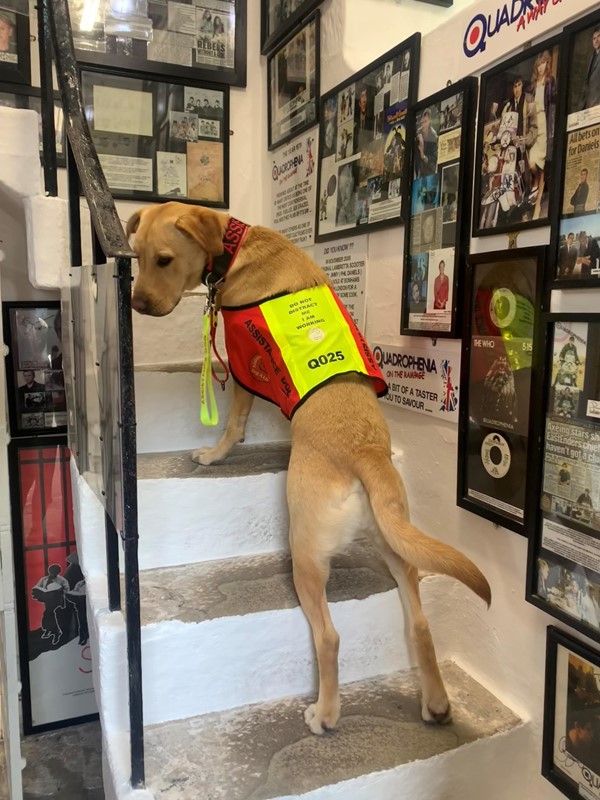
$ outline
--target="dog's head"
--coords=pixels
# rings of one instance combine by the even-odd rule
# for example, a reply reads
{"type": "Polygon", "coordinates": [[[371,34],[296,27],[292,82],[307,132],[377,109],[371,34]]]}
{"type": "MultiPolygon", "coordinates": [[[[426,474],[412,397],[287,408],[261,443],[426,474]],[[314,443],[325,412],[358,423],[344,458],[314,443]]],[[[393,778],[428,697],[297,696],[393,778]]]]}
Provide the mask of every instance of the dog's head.
{"type": "Polygon", "coordinates": [[[154,316],[163,316],[169,314],[179,302],[184,292],[199,286],[205,268],[209,260],[223,252],[222,238],[227,224],[227,215],[205,208],[173,202],[162,205],[149,207],[134,213],[127,223],[127,237],[135,236],[133,246],[139,261],[139,274],[134,287],[131,306],[138,312],[154,316]]]}

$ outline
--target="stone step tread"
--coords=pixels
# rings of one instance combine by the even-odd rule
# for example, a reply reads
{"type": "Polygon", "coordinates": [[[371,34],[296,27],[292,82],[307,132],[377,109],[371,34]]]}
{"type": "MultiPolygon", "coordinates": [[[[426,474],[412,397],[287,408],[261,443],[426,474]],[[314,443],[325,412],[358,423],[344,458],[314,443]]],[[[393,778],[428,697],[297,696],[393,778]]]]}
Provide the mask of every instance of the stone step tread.
{"type": "Polygon", "coordinates": [[[206,798],[212,800],[262,800],[299,795],[362,776],[393,769],[407,763],[430,758],[482,738],[509,731],[519,726],[521,721],[472,678],[451,662],[446,662],[440,667],[453,706],[454,722],[444,726],[425,725],[421,720],[418,682],[415,670],[342,686],[342,717],[337,731],[318,737],[309,733],[303,721],[303,712],[308,700],[293,698],[152,726],[146,728],[146,765],[147,787],[163,800],[186,798],[206,798]]]}
{"type": "Polygon", "coordinates": [[[275,473],[287,470],[290,453],[290,442],[279,442],[236,446],[222,463],[205,466],[199,465],[192,460],[190,451],[138,454],[137,464],[138,480],[160,479],[169,478],[173,479],[243,477],[268,473],[275,473]]]}
{"type": "MultiPolygon", "coordinates": [[[[140,571],[140,582],[142,625],[147,625],[173,620],[189,623],[274,610],[293,608],[299,605],[293,585],[290,555],[282,553],[241,557],[166,568],[140,571]]],[[[358,600],[393,589],[396,585],[387,567],[374,548],[365,541],[358,543],[334,558],[327,590],[329,601],[336,602],[353,599],[358,600]]]]}

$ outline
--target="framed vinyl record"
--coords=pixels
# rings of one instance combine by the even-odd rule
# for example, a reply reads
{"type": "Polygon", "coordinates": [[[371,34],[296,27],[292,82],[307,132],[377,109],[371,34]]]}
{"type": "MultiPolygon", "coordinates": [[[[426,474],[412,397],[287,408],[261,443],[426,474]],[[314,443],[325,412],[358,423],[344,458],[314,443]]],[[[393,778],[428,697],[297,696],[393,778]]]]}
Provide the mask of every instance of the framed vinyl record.
{"type": "Polygon", "coordinates": [[[501,526],[525,535],[531,530],[535,517],[537,468],[539,449],[539,416],[533,411],[541,402],[540,360],[542,355],[542,333],[540,314],[546,248],[541,247],[468,256],[467,261],[467,296],[461,367],[457,504],[501,526]]]}
{"type": "Polygon", "coordinates": [[[547,316],[546,380],[543,409],[542,481],[538,497],[539,521],[529,546],[527,600],[600,643],[600,315],[556,314],[547,316]]]}

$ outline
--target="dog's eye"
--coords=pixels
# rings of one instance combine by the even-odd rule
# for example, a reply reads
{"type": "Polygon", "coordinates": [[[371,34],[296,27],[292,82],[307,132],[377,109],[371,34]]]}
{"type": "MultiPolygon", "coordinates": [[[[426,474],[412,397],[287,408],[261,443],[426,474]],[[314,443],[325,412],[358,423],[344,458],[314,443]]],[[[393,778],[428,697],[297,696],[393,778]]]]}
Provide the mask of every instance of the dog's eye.
{"type": "Polygon", "coordinates": [[[171,256],[160,256],[157,260],[157,266],[161,267],[165,267],[169,265],[172,261],[173,260],[171,256]]]}

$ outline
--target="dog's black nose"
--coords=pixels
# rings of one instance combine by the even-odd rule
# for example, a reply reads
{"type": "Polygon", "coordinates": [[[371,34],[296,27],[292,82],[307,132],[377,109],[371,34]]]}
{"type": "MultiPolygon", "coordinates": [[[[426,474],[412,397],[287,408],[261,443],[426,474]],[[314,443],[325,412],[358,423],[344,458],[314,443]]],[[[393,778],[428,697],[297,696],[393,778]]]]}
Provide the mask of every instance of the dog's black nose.
{"type": "Polygon", "coordinates": [[[140,313],[146,313],[147,309],[147,302],[145,298],[141,296],[133,294],[131,304],[132,304],[132,308],[140,313]]]}

